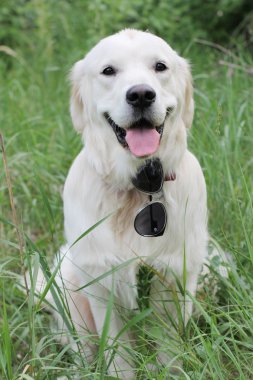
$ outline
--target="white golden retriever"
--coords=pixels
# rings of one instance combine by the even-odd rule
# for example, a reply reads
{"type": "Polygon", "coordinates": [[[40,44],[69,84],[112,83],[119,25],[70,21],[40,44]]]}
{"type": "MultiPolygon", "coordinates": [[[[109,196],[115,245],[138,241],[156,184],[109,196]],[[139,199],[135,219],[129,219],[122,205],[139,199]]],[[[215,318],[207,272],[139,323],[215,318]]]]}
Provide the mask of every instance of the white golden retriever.
{"type": "MultiPolygon", "coordinates": [[[[81,60],[75,64],[71,73],[72,88],[71,105],[71,115],[75,129],[82,134],[85,146],[75,160],[69,172],[64,189],[64,203],[65,233],[69,249],[61,264],[61,274],[65,287],[71,290],[82,289],[69,294],[69,306],[71,315],[82,338],[84,350],[93,352],[94,346],[85,340],[85,332],[101,335],[111,292],[114,296],[114,307],[111,314],[108,338],[112,340],[119,335],[120,346],[113,360],[108,366],[108,374],[120,373],[121,378],[129,379],[134,378],[134,371],[123,347],[130,346],[129,331],[119,334],[123,326],[122,309],[137,309],[137,276],[140,265],[146,264],[162,274],[170,285],[175,284],[175,277],[182,279],[186,274],[186,291],[195,295],[198,275],[207,251],[207,217],[205,181],[198,161],[187,149],[187,130],[191,127],[194,109],[193,95],[190,70],[186,60],[182,58],[162,39],[149,33],[128,29],[102,40],[81,60]],[[133,181],[141,167],[154,159],[162,164],[165,180],[159,200],[165,207],[167,215],[167,224],[163,235],[154,237],[139,236],[134,227],[135,215],[148,202],[149,196],[135,188],[133,181]],[[72,246],[81,234],[106,216],[109,217],[72,246]],[[101,276],[98,281],[92,280],[101,276]],[[117,310],[122,307],[121,313],[117,310]]],[[[171,292],[162,290],[162,295],[157,296],[157,289],[162,288],[160,276],[153,276],[150,294],[151,305],[161,312],[160,302],[171,300],[171,292]]],[[[182,303],[182,314],[186,321],[191,314],[192,303],[188,300],[182,303]]],[[[166,302],[172,316],[176,318],[176,309],[172,302],[166,302]]]]}

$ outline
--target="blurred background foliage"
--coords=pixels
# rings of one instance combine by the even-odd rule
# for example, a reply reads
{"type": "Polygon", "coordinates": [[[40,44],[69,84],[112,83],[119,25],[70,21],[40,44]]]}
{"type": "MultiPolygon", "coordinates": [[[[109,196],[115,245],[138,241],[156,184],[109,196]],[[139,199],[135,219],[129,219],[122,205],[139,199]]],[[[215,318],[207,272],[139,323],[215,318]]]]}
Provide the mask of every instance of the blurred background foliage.
{"type": "Polygon", "coordinates": [[[81,46],[85,49],[89,48],[103,36],[116,32],[124,27],[134,27],[145,30],[149,30],[173,42],[173,46],[184,46],[189,43],[189,38],[203,38],[217,43],[228,44],[239,38],[244,47],[252,49],[253,41],[253,0],[207,0],[203,2],[199,0],[126,0],[59,0],[0,0],[0,45],[4,45],[16,50],[27,47],[30,52],[41,50],[41,54],[48,57],[63,48],[81,46]]]}

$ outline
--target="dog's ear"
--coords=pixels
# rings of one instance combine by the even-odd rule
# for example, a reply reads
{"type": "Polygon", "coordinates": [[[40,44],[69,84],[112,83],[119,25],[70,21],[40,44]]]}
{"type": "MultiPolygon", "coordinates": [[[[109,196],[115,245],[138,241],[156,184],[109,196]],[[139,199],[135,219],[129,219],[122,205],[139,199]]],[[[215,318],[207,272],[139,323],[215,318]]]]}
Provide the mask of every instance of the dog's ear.
{"type": "Polygon", "coordinates": [[[70,107],[70,111],[73,124],[74,128],[80,133],[83,131],[85,122],[84,119],[84,107],[82,98],[81,93],[81,85],[83,78],[84,75],[83,70],[83,60],[81,60],[76,63],[73,67],[70,73],[70,79],[72,87],[71,90],[70,107]]]}
{"type": "Polygon", "coordinates": [[[184,98],[184,105],[182,113],[182,118],[186,128],[190,128],[192,124],[194,112],[193,88],[192,81],[192,76],[190,70],[189,64],[187,62],[186,81],[185,91],[184,98]]]}

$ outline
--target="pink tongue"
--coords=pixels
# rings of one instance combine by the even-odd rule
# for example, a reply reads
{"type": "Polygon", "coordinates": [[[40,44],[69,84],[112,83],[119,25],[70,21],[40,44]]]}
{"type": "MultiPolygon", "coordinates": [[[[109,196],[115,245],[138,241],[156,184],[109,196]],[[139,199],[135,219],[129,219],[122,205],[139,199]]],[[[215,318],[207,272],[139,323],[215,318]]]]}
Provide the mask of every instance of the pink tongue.
{"type": "Polygon", "coordinates": [[[138,157],[146,156],[155,153],[159,146],[160,138],[160,134],[156,131],[155,127],[154,129],[148,129],[142,128],[144,129],[132,129],[128,130],[125,138],[131,152],[133,154],[138,157]]]}

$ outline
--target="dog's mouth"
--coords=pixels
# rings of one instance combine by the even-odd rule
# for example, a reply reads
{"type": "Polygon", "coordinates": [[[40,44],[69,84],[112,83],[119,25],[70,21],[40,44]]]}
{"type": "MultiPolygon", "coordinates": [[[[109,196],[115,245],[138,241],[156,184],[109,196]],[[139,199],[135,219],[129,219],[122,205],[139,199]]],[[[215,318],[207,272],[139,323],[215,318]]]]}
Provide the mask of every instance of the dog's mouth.
{"type": "Polygon", "coordinates": [[[164,126],[165,120],[162,124],[158,126],[154,126],[150,121],[145,118],[142,118],[132,124],[129,128],[125,129],[118,126],[113,120],[107,112],[104,115],[107,121],[112,128],[120,144],[125,148],[129,149],[131,153],[137,157],[144,157],[149,156],[155,153],[159,147],[161,138],[163,133],[164,126]]]}

